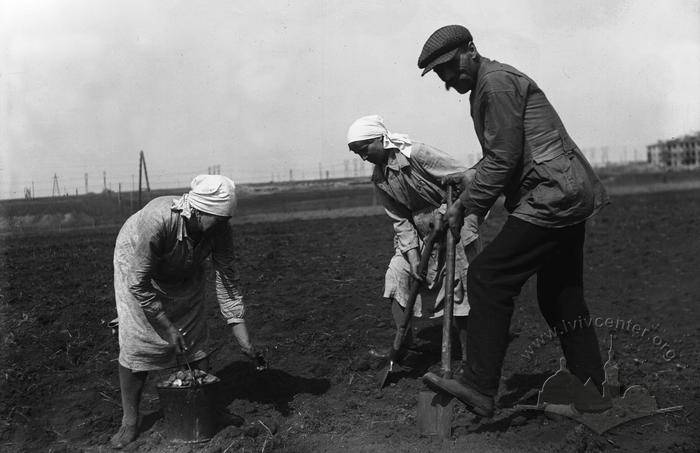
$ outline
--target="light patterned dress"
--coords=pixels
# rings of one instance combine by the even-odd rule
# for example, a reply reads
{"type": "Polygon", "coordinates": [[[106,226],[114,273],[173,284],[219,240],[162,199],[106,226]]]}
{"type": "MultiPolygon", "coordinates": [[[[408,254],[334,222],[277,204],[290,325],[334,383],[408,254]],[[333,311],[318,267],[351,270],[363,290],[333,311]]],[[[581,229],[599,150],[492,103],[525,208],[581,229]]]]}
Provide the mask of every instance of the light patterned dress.
{"type": "MultiPolygon", "coordinates": [[[[421,143],[415,142],[411,145],[410,158],[398,151],[390,154],[386,165],[375,166],[372,178],[378,199],[384,207],[386,214],[393,220],[395,253],[390,262],[385,277],[384,298],[396,300],[404,308],[408,300],[411,279],[410,266],[405,257],[406,252],[416,247],[422,252],[423,241],[428,235],[436,213],[444,213],[446,208],[444,203],[445,189],[440,183],[441,177],[458,172],[465,172],[467,168],[442,151],[421,143]]],[[[456,249],[454,297],[454,316],[467,316],[470,309],[466,294],[467,271],[470,261],[481,251],[482,243],[478,234],[479,220],[472,216],[466,218],[456,249]]],[[[434,246],[428,267],[426,282],[422,287],[414,307],[414,317],[441,317],[444,303],[445,251],[444,241],[434,246]]]]}
{"type": "Polygon", "coordinates": [[[216,296],[222,314],[228,323],[242,322],[244,315],[243,299],[238,289],[238,275],[236,269],[231,224],[221,224],[196,243],[187,234],[185,218],[170,208],[175,197],[160,197],[153,200],[127,220],[121,229],[117,238],[114,255],[114,285],[119,324],[119,364],[133,371],[157,370],[175,366],[177,362],[173,348],[157,334],[146,317],[146,312],[153,314],[164,312],[168,318],[183,334],[188,344],[188,361],[194,361],[206,357],[205,346],[207,335],[205,311],[206,287],[209,266],[207,262],[210,257],[215,273],[216,296]]]}

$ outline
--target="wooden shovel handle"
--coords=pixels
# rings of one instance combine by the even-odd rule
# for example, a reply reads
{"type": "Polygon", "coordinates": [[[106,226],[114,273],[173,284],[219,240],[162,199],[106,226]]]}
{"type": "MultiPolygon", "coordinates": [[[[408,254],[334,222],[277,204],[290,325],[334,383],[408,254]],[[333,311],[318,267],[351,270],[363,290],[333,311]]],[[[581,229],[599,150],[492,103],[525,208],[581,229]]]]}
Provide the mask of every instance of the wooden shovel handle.
{"type": "MultiPolygon", "coordinates": [[[[451,230],[452,229],[448,229],[446,239],[446,267],[444,289],[444,299],[442,340],[441,359],[441,370],[444,378],[452,378],[451,361],[451,333],[453,313],[454,295],[455,257],[455,250],[456,242],[451,230]]],[[[453,189],[451,185],[447,185],[447,192],[446,201],[448,212],[452,205],[453,189]]]]}
{"type": "MultiPolygon", "coordinates": [[[[397,361],[398,352],[403,342],[407,328],[412,316],[413,310],[422,282],[414,278],[411,278],[409,297],[404,311],[402,319],[395,336],[389,358],[390,361],[397,361]]],[[[425,273],[431,256],[433,247],[442,232],[440,226],[434,225],[429,234],[424,242],[424,246],[418,268],[418,272],[421,276],[425,273]]]]}

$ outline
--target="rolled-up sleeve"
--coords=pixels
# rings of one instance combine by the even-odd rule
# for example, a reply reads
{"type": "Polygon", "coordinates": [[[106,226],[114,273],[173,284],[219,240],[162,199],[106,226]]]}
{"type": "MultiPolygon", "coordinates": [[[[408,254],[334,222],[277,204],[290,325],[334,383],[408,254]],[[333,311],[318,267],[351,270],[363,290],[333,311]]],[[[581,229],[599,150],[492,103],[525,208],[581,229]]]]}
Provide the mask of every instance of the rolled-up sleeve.
{"type": "Polygon", "coordinates": [[[525,100],[515,89],[500,91],[488,92],[483,100],[481,107],[483,111],[484,125],[482,148],[483,152],[483,157],[475,167],[476,173],[468,189],[463,192],[460,198],[466,212],[474,213],[484,217],[508,183],[514,171],[518,166],[523,154],[523,107],[525,100]]]}
{"type": "Polygon", "coordinates": [[[405,206],[397,202],[382,190],[375,187],[378,199],[383,206],[387,215],[392,219],[394,231],[396,236],[398,249],[403,253],[405,253],[412,249],[419,247],[419,238],[418,233],[412,221],[412,215],[410,210],[405,206]]]}
{"type": "Polygon", "coordinates": [[[127,280],[129,289],[149,319],[154,319],[164,315],[164,309],[152,284],[152,278],[162,237],[162,221],[144,216],[138,224],[139,234],[132,237],[134,251],[127,263],[128,267],[127,280]]]}
{"type": "Polygon", "coordinates": [[[240,278],[235,261],[233,228],[229,222],[222,230],[222,233],[217,235],[212,248],[212,260],[215,271],[215,280],[216,294],[221,313],[228,324],[239,323],[244,321],[245,309],[243,301],[243,297],[240,290],[240,278]]]}

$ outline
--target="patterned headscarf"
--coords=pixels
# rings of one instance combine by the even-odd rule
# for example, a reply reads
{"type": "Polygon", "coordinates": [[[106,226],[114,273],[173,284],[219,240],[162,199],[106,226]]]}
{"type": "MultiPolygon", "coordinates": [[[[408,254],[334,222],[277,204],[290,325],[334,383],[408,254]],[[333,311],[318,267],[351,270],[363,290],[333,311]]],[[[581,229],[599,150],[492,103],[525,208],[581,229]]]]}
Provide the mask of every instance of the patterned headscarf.
{"type": "Polygon", "coordinates": [[[202,212],[214,215],[226,217],[233,216],[237,203],[235,192],[235,183],[230,179],[221,175],[199,175],[194,178],[191,183],[191,190],[177,199],[173,201],[171,209],[181,211],[181,215],[188,219],[191,215],[192,209],[196,209],[202,212]]]}
{"type": "Polygon", "coordinates": [[[383,137],[383,143],[384,149],[396,148],[405,156],[410,158],[411,148],[412,142],[408,135],[389,132],[384,124],[383,118],[378,115],[370,115],[359,118],[348,128],[347,139],[348,144],[353,142],[383,137]]]}

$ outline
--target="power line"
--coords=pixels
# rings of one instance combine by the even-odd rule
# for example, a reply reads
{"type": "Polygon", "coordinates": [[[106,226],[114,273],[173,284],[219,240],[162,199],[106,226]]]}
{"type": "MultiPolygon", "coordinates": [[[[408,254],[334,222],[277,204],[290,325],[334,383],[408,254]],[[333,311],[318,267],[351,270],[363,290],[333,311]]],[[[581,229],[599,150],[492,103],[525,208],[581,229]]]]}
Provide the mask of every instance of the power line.
{"type": "MultiPolygon", "coordinates": [[[[238,183],[251,183],[266,182],[272,180],[279,182],[286,180],[281,175],[287,172],[292,180],[343,178],[343,177],[360,176],[371,173],[372,166],[358,160],[353,162],[352,172],[349,160],[342,160],[328,163],[320,162],[308,165],[301,165],[283,170],[276,168],[268,168],[257,171],[243,172],[233,171],[226,174],[238,183]]],[[[32,196],[57,196],[66,193],[65,187],[79,187],[84,186],[86,194],[90,192],[90,183],[89,171],[80,171],[63,175],[59,181],[56,170],[47,180],[42,178],[37,181],[25,180],[14,180],[11,188],[0,194],[0,198],[14,198],[25,196],[24,187],[32,186],[32,196]]],[[[162,188],[185,188],[195,174],[200,173],[196,169],[188,171],[159,172],[149,175],[145,162],[145,153],[143,163],[139,154],[141,186],[144,191],[144,177],[146,190],[150,189],[152,179],[154,187],[162,188]]],[[[119,183],[127,183],[131,177],[134,186],[134,172],[116,170],[112,172],[110,166],[110,175],[107,179],[106,170],[102,170],[103,182],[103,191],[119,183]]],[[[222,164],[215,164],[208,169],[215,174],[222,174],[222,164]]]]}

